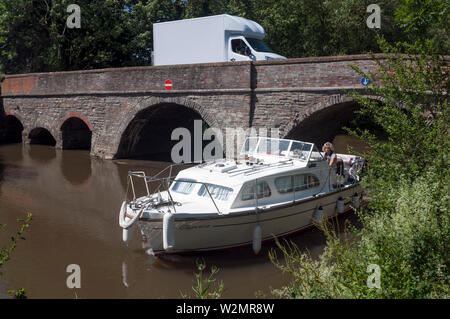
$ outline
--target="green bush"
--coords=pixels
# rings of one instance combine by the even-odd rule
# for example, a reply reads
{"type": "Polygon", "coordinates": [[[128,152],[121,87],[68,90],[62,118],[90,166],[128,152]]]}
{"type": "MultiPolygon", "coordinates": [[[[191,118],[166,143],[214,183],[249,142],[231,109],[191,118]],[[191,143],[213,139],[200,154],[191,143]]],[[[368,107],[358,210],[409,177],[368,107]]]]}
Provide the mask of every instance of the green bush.
{"type": "Polygon", "coordinates": [[[447,186],[441,197],[437,201],[435,195],[439,190],[439,183],[432,173],[415,181],[412,185],[408,182],[402,182],[396,193],[395,205],[391,209],[382,211],[374,207],[361,211],[360,216],[364,229],[351,231],[349,226],[344,236],[338,237],[331,224],[326,224],[321,226],[327,236],[327,244],[322,255],[316,260],[298,250],[295,245],[287,243],[283,245],[278,244],[284,258],[283,262],[278,259],[275,249],[271,252],[270,257],[277,267],[293,276],[291,285],[273,291],[274,295],[281,298],[450,298],[450,263],[447,244],[450,243],[450,228],[449,211],[450,193],[447,186]],[[367,268],[371,263],[380,266],[381,289],[369,288],[367,282],[369,275],[367,268]]]}

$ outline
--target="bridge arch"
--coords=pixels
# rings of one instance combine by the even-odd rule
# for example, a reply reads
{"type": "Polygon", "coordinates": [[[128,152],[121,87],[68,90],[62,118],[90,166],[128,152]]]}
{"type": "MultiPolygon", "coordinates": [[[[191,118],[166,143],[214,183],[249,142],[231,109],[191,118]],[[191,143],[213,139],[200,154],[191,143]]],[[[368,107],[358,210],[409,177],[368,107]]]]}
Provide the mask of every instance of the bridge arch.
{"type": "MultiPolygon", "coordinates": [[[[360,105],[354,100],[344,94],[338,94],[323,98],[316,103],[312,104],[296,114],[294,118],[285,126],[280,128],[285,138],[296,139],[313,142],[320,147],[327,141],[333,141],[336,135],[342,133],[342,127],[347,125],[356,117],[356,112],[360,109],[360,105]]],[[[372,99],[381,101],[380,97],[372,96],[366,96],[372,99]]]]}
{"type": "Polygon", "coordinates": [[[193,131],[196,120],[201,122],[202,128],[216,126],[217,122],[214,116],[203,107],[196,103],[188,99],[175,97],[163,98],[152,97],[141,101],[131,110],[124,116],[119,127],[118,134],[115,145],[116,152],[114,158],[137,158],[170,161],[170,154],[172,147],[179,141],[171,141],[171,135],[173,130],[179,127],[187,128],[191,133],[191,137],[194,137],[193,131]]]}
{"type": "Polygon", "coordinates": [[[22,143],[22,133],[24,129],[23,123],[20,117],[7,112],[5,117],[0,118],[0,144],[7,144],[22,143]]]}
{"type": "Polygon", "coordinates": [[[28,135],[30,145],[31,144],[36,144],[54,146],[56,145],[56,140],[52,134],[51,131],[43,127],[36,127],[30,131],[28,135]]]}
{"type": "Polygon", "coordinates": [[[60,123],[59,128],[60,126],[61,135],[62,149],[78,149],[91,150],[92,135],[93,127],[90,123],[85,117],[80,114],[71,112],[60,123]]]}

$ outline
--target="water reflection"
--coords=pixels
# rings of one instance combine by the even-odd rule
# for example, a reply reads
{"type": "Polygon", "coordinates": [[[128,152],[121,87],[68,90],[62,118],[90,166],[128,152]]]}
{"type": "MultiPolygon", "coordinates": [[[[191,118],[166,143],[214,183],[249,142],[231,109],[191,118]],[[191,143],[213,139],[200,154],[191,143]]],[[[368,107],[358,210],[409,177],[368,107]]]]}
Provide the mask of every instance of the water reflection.
{"type": "Polygon", "coordinates": [[[70,185],[79,187],[83,185],[87,185],[91,178],[92,172],[91,157],[89,152],[83,151],[70,150],[66,150],[61,152],[61,156],[60,165],[62,173],[64,178],[70,185]]]}
{"type": "Polygon", "coordinates": [[[2,149],[1,156],[2,156],[4,161],[12,162],[16,164],[20,164],[22,162],[23,158],[23,145],[21,144],[11,144],[7,145],[0,145],[1,149],[2,149]]]}
{"type": "Polygon", "coordinates": [[[41,163],[46,163],[51,161],[56,158],[56,150],[55,148],[37,144],[31,144],[24,146],[29,149],[28,150],[28,154],[30,158],[34,161],[41,163]]]}
{"type": "Polygon", "coordinates": [[[4,173],[5,165],[3,163],[3,158],[4,157],[0,156],[0,197],[1,195],[1,188],[2,182],[4,178],[4,173]]]}

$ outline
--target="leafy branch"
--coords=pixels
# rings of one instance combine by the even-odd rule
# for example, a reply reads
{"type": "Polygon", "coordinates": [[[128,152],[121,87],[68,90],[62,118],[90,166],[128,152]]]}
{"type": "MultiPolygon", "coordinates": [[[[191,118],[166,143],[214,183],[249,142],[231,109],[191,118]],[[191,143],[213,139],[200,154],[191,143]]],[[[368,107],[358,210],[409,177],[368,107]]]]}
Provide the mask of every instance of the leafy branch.
{"type": "MultiPolygon", "coordinates": [[[[19,240],[26,240],[23,236],[24,231],[30,226],[32,218],[32,214],[28,213],[26,219],[18,219],[18,222],[22,223],[19,229],[14,236],[11,237],[11,244],[6,247],[0,248],[0,268],[8,261],[9,261],[13,252],[16,248],[19,240]]],[[[8,293],[18,299],[22,299],[26,298],[26,292],[23,288],[18,290],[9,290],[8,293]]],[[[5,225],[0,223],[0,229],[4,229],[5,225]]],[[[0,271],[0,276],[4,274],[0,271]]]]}

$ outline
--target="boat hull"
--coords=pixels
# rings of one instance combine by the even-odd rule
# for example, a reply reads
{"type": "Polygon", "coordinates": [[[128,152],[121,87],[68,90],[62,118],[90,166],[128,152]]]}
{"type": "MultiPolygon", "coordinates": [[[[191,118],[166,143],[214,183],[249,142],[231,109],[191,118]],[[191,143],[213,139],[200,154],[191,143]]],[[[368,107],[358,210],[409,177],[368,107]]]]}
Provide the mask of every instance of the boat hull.
{"type": "Polygon", "coordinates": [[[175,245],[169,250],[165,250],[163,246],[163,219],[143,218],[139,220],[138,226],[144,239],[144,248],[151,254],[184,253],[189,252],[217,250],[253,244],[254,230],[259,224],[262,230],[261,241],[267,241],[275,238],[289,235],[311,226],[319,221],[317,213],[319,206],[323,209],[323,220],[338,215],[337,206],[337,201],[341,196],[344,200],[344,211],[351,209],[352,197],[356,192],[360,197],[361,187],[357,184],[330,193],[282,205],[268,209],[260,209],[256,212],[233,213],[226,215],[217,215],[213,217],[177,218],[175,213],[174,231],[175,245]]]}

